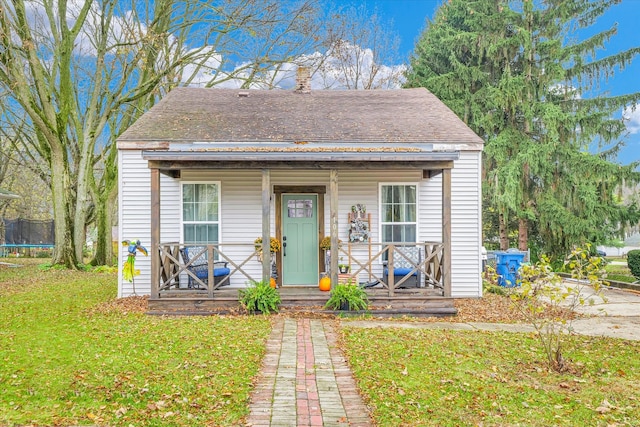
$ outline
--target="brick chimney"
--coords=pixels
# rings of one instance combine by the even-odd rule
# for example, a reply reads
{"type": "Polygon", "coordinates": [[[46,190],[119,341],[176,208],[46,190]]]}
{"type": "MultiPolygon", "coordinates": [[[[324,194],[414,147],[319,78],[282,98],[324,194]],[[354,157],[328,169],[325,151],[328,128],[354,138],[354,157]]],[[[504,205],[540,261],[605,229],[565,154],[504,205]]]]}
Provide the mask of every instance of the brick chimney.
{"type": "Polygon", "coordinates": [[[310,71],[308,67],[298,66],[297,71],[295,89],[295,93],[301,93],[306,94],[311,93],[311,76],[310,71]]]}

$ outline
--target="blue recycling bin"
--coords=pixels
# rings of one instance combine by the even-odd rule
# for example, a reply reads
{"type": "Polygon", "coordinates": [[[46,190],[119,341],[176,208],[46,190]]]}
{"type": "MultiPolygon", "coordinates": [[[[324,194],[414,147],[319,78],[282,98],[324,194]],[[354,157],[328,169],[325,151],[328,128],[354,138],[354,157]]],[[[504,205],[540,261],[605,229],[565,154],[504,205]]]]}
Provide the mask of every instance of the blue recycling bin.
{"type": "Polygon", "coordinates": [[[498,275],[498,285],[505,287],[513,287],[517,285],[518,271],[526,253],[520,252],[496,252],[496,271],[498,275]]]}

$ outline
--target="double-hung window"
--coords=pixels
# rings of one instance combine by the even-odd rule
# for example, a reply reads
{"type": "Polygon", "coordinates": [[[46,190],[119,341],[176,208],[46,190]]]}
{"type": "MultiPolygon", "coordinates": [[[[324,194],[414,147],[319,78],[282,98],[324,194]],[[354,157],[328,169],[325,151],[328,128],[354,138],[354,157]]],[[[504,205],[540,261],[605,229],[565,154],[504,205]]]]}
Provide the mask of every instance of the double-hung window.
{"type": "Polygon", "coordinates": [[[182,183],[182,211],[183,241],[187,244],[195,244],[202,245],[219,243],[220,221],[220,182],[214,182],[212,183],[182,183]]]}
{"type": "Polygon", "coordinates": [[[380,184],[381,231],[381,241],[389,243],[408,242],[412,243],[417,241],[417,184],[380,184]]]}

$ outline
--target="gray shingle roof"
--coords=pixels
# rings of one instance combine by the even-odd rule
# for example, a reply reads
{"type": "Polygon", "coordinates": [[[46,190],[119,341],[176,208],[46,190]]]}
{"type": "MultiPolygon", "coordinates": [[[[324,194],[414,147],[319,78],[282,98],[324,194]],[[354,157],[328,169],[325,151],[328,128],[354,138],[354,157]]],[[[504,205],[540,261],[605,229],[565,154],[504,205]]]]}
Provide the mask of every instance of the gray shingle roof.
{"type": "Polygon", "coordinates": [[[281,90],[255,90],[189,88],[176,88],[131,126],[118,140],[124,142],[261,142],[273,141],[292,142],[334,142],[357,143],[362,142],[458,144],[482,144],[482,140],[465,125],[456,115],[431,93],[424,88],[394,90],[360,91],[313,91],[310,95],[281,90]]]}

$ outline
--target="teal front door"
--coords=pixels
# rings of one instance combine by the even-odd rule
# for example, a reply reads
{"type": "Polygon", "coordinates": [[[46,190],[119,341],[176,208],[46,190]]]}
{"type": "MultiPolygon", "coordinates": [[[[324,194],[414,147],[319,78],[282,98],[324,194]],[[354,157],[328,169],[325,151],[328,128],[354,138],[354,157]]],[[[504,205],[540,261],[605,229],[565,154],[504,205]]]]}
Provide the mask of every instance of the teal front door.
{"type": "Polygon", "coordinates": [[[282,220],[283,260],[282,285],[317,285],[319,276],[318,267],[319,246],[318,235],[317,194],[282,194],[282,220]]]}

